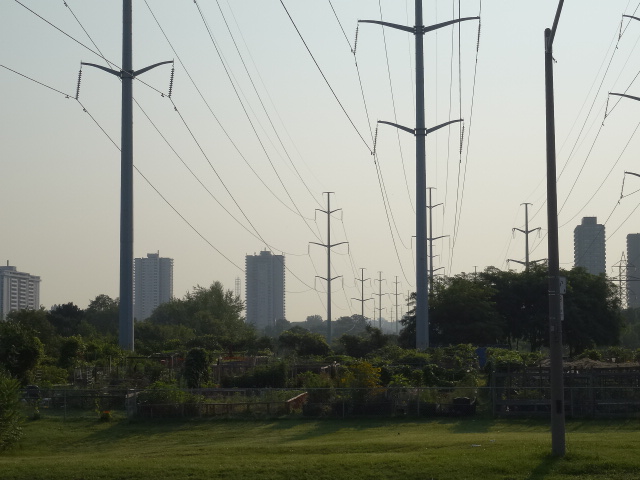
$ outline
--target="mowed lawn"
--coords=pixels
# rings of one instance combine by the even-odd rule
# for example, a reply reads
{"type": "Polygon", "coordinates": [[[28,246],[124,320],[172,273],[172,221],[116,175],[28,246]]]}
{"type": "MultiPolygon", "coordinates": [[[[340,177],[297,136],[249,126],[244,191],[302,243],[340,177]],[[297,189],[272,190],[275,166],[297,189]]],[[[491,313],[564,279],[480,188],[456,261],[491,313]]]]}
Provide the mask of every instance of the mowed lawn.
{"type": "Polygon", "coordinates": [[[249,420],[149,420],[130,422],[124,419],[105,423],[92,419],[45,418],[25,423],[25,436],[17,447],[0,455],[0,479],[61,479],[78,480],[101,479],[314,479],[587,479],[640,479],[640,420],[572,421],[567,422],[567,456],[561,460],[550,456],[550,438],[548,422],[544,420],[449,419],[249,420]]]}

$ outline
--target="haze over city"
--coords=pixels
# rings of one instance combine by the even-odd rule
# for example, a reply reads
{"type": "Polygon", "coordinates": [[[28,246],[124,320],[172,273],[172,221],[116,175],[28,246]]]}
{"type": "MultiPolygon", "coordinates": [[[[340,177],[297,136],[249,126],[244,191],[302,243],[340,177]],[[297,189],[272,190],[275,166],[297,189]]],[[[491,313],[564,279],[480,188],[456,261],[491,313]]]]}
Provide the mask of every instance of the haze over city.
{"type": "MultiPolygon", "coordinates": [[[[176,60],[171,99],[167,97],[172,66],[157,67],[134,81],[135,257],[155,252],[174,259],[174,294],[180,297],[197,284],[205,286],[219,279],[230,290],[239,276],[244,284],[244,256],[266,249],[286,256],[286,312],[289,321],[300,321],[313,314],[326,315],[325,289],[326,249],[308,242],[327,243],[325,192],[332,192],[331,243],[350,242],[333,250],[331,275],[344,277],[333,282],[333,318],[360,312],[360,268],[365,268],[364,298],[370,297],[380,270],[385,294],[393,292],[396,275],[401,293],[415,290],[415,138],[382,124],[375,138],[377,119],[414,127],[414,51],[412,35],[361,23],[353,56],[357,19],[371,19],[413,25],[413,1],[266,1],[177,3],[164,0],[134,1],[133,57],[136,70],[160,61],[176,60]]],[[[0,8],[1,126],[3,151],[0,220],[4,233],[0,248],[1,261],[42,278],[41,304],[73,302],[83,308],[99,293],[118,297],[120,172],[120,82],[96,68],[83,67],[78,102],[75,98],[81,61],[117,68],[121,61],[122,9],[118,2],[26,1],[4,2],[0,8]]],[[[541,237],[531,236],[531,259],[546,259],[543,30],[551,25],[557,2],[428,1],[424,3],[426,25],[480,14],[481,34],[477,53],[478,21],[432,32],[425,39],[427,127],[464,117],[464,139],[457,124],[427,136],[427,184],[433,191],[433,235],[446,237],[435,242],[435,268],[448,276],[492,267],[522,269],[507,259],[524,260],[524,236],[511,230],[524,227],[524,202],[530,202],[530,228],[542,227],[541,237]]],[[[566,2],[554,44],[561,267],[573,267],[573,230],[583,216],[596,216],[607,228],[607,274],[614,276],[629,233],[638,233],[640,179],[628,176],[623,185],[624,171],[639,172],[636,131],[640,123],[640,103],[607,95],[610,91],[640,96],[640,84],[634,82],[640,68],[640,21],[622,20],[622,14],[637,15],[638,5],[628,0],[566,2]]],[[[390,319],[391,297],[385,297],[383,316],[390,319]]]]}

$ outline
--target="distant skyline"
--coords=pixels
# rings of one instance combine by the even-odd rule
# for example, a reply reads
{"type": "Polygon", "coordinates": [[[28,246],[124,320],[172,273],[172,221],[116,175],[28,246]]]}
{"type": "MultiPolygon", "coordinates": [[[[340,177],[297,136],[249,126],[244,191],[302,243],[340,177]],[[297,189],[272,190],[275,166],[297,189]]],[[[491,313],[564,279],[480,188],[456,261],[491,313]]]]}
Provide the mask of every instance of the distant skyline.
{"type": "MultiPolygon", "coordinates": [[[[326,249],[309,247],[309,242],[326,243],[326,217],[315,212],[327,207],[322,192],[333,191],[332,242],[350,242],[332,251],[334,283],[332,318],[360,313],[360,267],[368,279],[383,271],[383,293],[395,290],[391,280],[397,275],[403,295],[415,289],[415,174],[413,137],[383,124],[378,128],[375,159],[371,154],[378,119],[414,127],[413,36],[370,24],[360,24],[355,59],[352,53],[358,19],[381,19],[395,23],[413,25],[413,1],[259,0],[179,3],[168,0],[134,0],[134,69],[165,60],[176,60],[172,96],[167,97],[172,66],[157,67],[134,82],[134,198],[134,257],[159,250],[175,259],[174,296],[181,297],[197,285],[207,286],[217,280],[233,292],[237,276],[244,279],[244,257],[267,249],[286,256],[287,320],[302,321],[314,313],[326,317],[324,282],[315,278],[326,275],[326,249]]],[[[116,78],[92,67],[83,67],[79,103],[75,99],[80,61],[106,65],[95,50],[117,66],[121,61],[122,2],[21,0],[0,5],[0,81],[2,158],[0,198],[1,260],[42,278],[40,303],[47,307],[72,301],[83,309],[99,294],[118,297],[120,85],[116,78]]],[[[462,1],[462,17],[482,15],[476,68],[477,21],[443,29],[425,37],[427,126],[462,117],[465,121],[461,155],[458,124],[427,137],[427,184],[434,189],[434,237],[435,268],[449,275],[494,267],[523,269],[506,259],[524,259],[524,236],[511,234],[514,227],[524,228],[524,202],[529,202],[529,228],[542,227],[541,236],[530,235],[532,260],[546,257],[543,31],[552,24],[558,2],[462,1]]],[[[607,227],[607,275],[626,249],[626,234],[640,232],[640,180],[623,172],[638,172],[640,102],[618,97],[607,100],[609,92],[640,96],[640,82],[634,80],[640,69],[640,21],[622,20],[622,14],[639,15],[640,2],[627,0],[565,2],[554,45],[561,268],[573,267],[573,230],[583,217],[594,216],[607,227]]],[[[456,0],[423,0],[426,25],[458,17],[456,0]]],[[[364,283],[365,299],[378,290],[373,281],[364,283]]],[[[395,299],[384,295],[383,306],[390,309],[395,299]]],[[[367,302],[364,315],[373,317],[372,302],[367,302]]]]}

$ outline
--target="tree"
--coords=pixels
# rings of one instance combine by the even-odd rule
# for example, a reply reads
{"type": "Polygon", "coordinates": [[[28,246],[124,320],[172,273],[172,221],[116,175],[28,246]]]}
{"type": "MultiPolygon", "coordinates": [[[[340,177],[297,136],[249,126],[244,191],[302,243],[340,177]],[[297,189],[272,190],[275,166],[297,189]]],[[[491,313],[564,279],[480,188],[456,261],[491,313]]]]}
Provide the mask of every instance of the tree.
{"type": "Polygon", "coordinates": [[[7,316],[7,322],[11,322],[19,324],[31,330],[40,340],[44,346],[48,355],[57,356],[57,347],[60,338],[57,334],[55,329],[48,319],[48,315],[44,308],[36,310],[24,309],[11,311],[7,316]]]}
{"type": "Polygon", "coordinates": [[[6,450],[15,444],[22,437],[22,429],[21,425],[23,421],[20,402],[20,383],[16,380],[11,378],[0,369],[0,452],[6,450]]]}
{"type": "Polygon", "coordinates": [[[565,344],[569,345],[571,355],[578,354],[588,348],[595,346],[611,346],[619,344],[624,324],[624,320],[620,306],[620,301],[613,283],[607,280],[604,275],[591,275],[584,268],[577,267],[568,272],[564,272],[567,278],[567,292],[564,298],[564,320],[563,327],[565,344]]]}
{"type": "Polygon", "coordinates": [[[495,293],[493,297],[497,310],[505,325],[505,335],[507,343],[512,347],[518,348],[520,339],[528,342],[532,351],[538,350],[546,341],[548,337],[548,281],[547,268],[543,265],[532,265],[528,272],[519,273],[512,270],[503,271],[493,267],[489,267],[483,272],[479,274],[479,279],[494,289],[495,293]]]}
{"type": "Polygon", "coordinates": [[[497,292],[491,287],[476,280],[475,276],[461,274],[436,282],[430,305],[430,326],[432,343],[446,345],[450,345],[472,343],[477,345],[497,343],[504,335],[505,330],[504,324],[497,311],[493,297],[497,292]]]}
{"type": "Polygon", "coordinates": [[[357,335],[365,332],[369,324],[368,319],[358,314],[352,314],[354,315],[340,317],[332,323],[333,338],[338,338],[344,334],[357,335]]]}
{"type": "Polygon", "coordinates": [[[25,386],[29,382],[31,373],[38,364],[43,354],[43,346],[41,342],[34,331],[21,323],[13,321],[8,321],[4,322],[0,322],[0,368],[3,367],[12,376],[16,378],[25,386]]]}
{"type": "Polygon", "coordinates": [[[206,288],[199,286],[195,287],[193,292],[187,293],[183,299],[174,299],[158,306],[149,319],[139,324],[183,326],[191,330],[195,336],[212,335],[221,347],[229,351],[245,349],[250,347],[256,340],[256,333],[252,326],[246,324],[241,316],[245,304],[230,290],[225,290],[220,282],[214,282],[210,287],[206,288]]]}
{"type": "Polygon", "coordinates": [[[119,323],[119,301],[112,298],[104,294],[96,296],[89,304],[85,312],[86,321],[95,328],[98,333],[105,335],[117,336],[119,323]]]}
{"type": "Polygon", "coordinates": [[[367,325],[363,334],[355,335],[344,334],[339,339],[339,343],[344,347],[346,355],[358,358],[362,358],[374,351],[384,347],[390,343],[391,337],[388,335],[384,335],[380,329],[367,325]]]}
{"type": "Polygon", "coordinates": [[[284,332],[279,336],[278,341],[279,347],[286,352],[294,353],[299,356],[324,356],[329,353],[330,348],[325,339],[321,334],[310,332],[298,326],[296,326],[284,332]]]}
{"type": "Polygon", "coordinates": [[[79,333],[80,328],[80,324],[84,317],[84,311],[70,301],[69,303],[61,305],[54,305],[51,309],[48,316],[49,320],[56,330],[59,335],[68,337],[79,333]]]}
{"type": "Polygon", "coordinates": [[[184,373],[188,388],[200,388],[204,382],[208,381],[209,364],[207,352],[202,348],[192,348],[187,354],[184,366],[184,373]]]}

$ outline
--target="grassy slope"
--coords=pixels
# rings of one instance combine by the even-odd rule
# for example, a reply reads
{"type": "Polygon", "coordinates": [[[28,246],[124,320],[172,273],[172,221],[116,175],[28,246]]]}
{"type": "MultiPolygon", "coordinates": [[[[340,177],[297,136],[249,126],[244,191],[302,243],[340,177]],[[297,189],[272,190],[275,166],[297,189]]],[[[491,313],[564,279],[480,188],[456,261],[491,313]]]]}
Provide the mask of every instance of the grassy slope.
{"type": "Polygon", "coordinates": [[[538,421],[510,421],[486,419],[384,420],[312,420],[243,421],[235,420],[134,422],[121,421],[105,423],[85,419],[62,421],[53,417],[26,423],[25,437],[18,447],[0,456],[0,479],[174,479],[197,478],[233,479],[412,479],[640,479],[640,425],[638,420],[605,422],[601,421],[571,422],[567,425],[567,458],[559,460],[549,457],[550,439],[547,423],[538,421]]]}

